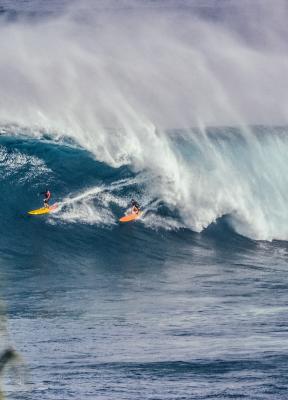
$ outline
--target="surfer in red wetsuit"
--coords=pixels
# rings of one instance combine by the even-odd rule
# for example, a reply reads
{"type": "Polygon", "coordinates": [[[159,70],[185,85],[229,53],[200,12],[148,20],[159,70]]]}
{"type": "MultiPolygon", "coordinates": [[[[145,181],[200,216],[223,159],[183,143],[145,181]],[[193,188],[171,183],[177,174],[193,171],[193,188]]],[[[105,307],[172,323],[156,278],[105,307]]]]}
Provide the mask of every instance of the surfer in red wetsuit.
{"type": "Polygon", "coordinates": [[[138,214],[140,210],[140,205],[133,199],[131,200],[132,212],[134,214],[138,214]]]}
{"type": "Polygon", "coordinates": [[[44,196],[44,207],[47,208],[49,207],[49,204],[48,203],[51,197],[51,193],[47,188],[45,191],[40,194],[43,194],[44,196]]]}

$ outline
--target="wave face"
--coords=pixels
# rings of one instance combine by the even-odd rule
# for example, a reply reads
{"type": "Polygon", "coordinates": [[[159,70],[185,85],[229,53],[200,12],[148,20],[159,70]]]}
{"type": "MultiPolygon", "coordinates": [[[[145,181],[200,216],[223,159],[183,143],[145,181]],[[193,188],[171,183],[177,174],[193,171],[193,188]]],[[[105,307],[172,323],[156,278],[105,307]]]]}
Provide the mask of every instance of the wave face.
{"type": "MultiPolygon", "coordinates": [[[[184,227],[199,232],[225,215],[236,232],[254,239],[287,239],[287,185],[285,161],[287,142],[285,129],[268,128],[277,125],[288,126],[287,112],[288,96],[285,83],[287,76],[287,29],[285,21],[286,3],[280,1],[271,21],[269,2],[261,2],[252,7],[249,2],[241,4],[241,9],[235,4],[219,9],[209,2],[200,6],[195,2],[168,3],[158,2],[85,2],[80,4],[63,2],[38,9],[32,1],[29,8],[20,5],[4,10],[0,25],[1,43],[0,77],[2,92],[0,103],[0,118],[3,133],[13,134],[18,133],[37,138],[48,136],[54,140],[70,141],[86,150],[99,162],[117,169],[127,166],[133,177],[132,181],[118,183],[122,180],[116,176],[113,185],[135,185],[147,212],[145,220],[156,228],[163,226],[174,228],[184,227]],[[158,205],[162,203],[169,208],[169,217],[161,218],[157,215],[158,205]],[[254,18],[257,12],[259,22],[256,30],[254,18]],[[232,16],[237,10],[237,18],[232,16]]],[[[73,209],[72,202],[63,210],[62,217],[83,221],[112,224],[116,216],[103,204],[103,210],[83,206],[73,209]]],[[[80,201],[109,192],[112,197],[117,190],[114,186],[107,188],[104,180],[104,189],[86,184],[80,201]]],[[[123,207],[127,199],[117,195],[114,200],[123,207]]],[[[83,181],[88,180],[83,166],[83,181]]]]}
{"type": "MultiPolygon", "coordinates": [[[[246,237],[263,240],[288,240],[288,220],[287,205],[288,181],[286,167],[286,156],[288,148],[287,129],[259,127],[245,131],[229,128],[216,128],[203,131],[170,131],[160,134],[155,130],[151,150],[146,149],[136,161],[134,153],[126,155],[126,162],[116,168],[95,160],[92,154],[82,149],[74,143],[61,140],[57,142],[50,137],[35,140],[24,136],[1,136],[0,158],[2,170],[3,192],[9,194],[7,201],[8,208],[18,198],[29,195],[29,202],[25,203],[26,210],[39,204],[39,192],[48,184],[62,208],[48,220],[56,224],[61,222],[93,224],[101,226],[116,226],[119,217],[129,205],[131,197],[138,198],[145,212],[141,221],[147,229],[165,229],[174,230],[185,228],[199,233],[220,219],[225,218],[226,223],[238,233],[246,237]],[[50,150],[46,156],[46,148],[50,150]],[[130,160],[127,166],[127,156],[130,160]]],[[[118,132],[110,131],[110,137],[117,136],[118,132]]],[[[26,211],[22,202],[22,212],[26,211]]]]}

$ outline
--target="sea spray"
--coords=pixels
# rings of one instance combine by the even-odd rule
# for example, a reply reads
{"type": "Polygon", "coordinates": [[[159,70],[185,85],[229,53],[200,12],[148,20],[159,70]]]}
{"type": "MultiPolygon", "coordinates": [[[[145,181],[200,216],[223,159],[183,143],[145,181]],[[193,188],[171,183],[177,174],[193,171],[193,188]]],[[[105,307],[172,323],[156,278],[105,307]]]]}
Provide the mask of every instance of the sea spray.
{"type": "Polygon", "coordinates": [[[0,23],[1,47],[0,81],[2,89],[0,113],[1,125],[23,127],[23,133],[41,138],[41,131],[55,138],[69,138],[93,154],[97,160],[117,168],[127,164],[135,174],[146,173],[145,192],[149,200],[158,199],[176,211],[181,220],[180,225],[199,232],[224,215],[228,215],[232,226],[239,232],[250,237],[269,239],[287,237],[286,226],[287,183],[285,161],[287,142],[285,135],[278,135],[270,126],[287,124],[287,111],[288,97],[285,81],[288,75],[285,41],[287,30],[283,22],[287,13],[285,2],[279,1],[277,10],[271,14],[268,0],[251,7],[248,2],[228,8],[219,19],[211,1],[205,9],[194,2],[169,3],[169,7],[157,7],[163,3],[148,2],[145,7],[140,2],[97,2],[93,4],[85,1],[80,6],[74,3],[58,14],[37,20],[19,17],[11,22],[3,17],[0,23]],[[265,138],[250,129],[254,124],[266,126],[265,138]],[[229,10],[238,11],[237,18],[229,14],[229,10]],[[256,12],[259,17],[255,23],[256,12]]]}

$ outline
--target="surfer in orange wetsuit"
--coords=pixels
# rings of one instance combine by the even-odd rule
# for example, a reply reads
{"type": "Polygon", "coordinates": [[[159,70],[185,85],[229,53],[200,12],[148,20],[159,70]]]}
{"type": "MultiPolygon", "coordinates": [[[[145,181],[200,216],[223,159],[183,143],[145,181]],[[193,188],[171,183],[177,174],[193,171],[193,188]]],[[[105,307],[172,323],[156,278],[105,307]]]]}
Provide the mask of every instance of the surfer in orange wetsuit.
{"type": "Polygon", "coordinates": [[[45,191],[40,194],[43,194],[44,196],[44,207],[47,208],[49,207],[49,204],[48,203],[51,197],[51,193],[47,188],[45,191]]]}
{"type": "Polygon", "coordinates": [[[140,205],[133,199],[131,200],[132,212],[134,214],[138,214],[140,210],[140,205]]]}

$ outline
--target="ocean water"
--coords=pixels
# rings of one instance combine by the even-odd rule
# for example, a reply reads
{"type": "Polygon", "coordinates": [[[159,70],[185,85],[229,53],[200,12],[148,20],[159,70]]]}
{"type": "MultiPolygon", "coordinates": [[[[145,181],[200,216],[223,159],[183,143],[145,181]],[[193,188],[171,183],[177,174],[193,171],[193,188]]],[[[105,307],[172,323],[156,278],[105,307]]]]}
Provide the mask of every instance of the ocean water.
{"type": "Polygon", "coordinates": [[[287,82],[286,5],[281,0],[276,11],[270,1],[250,3],[181,1],[83,2],[1,1],[0,79],[2,91],[0,102],[0,154],[1,210],[0,240],[1,312],[1,350],[11,345],[19,354],[18,362],[6,367],[2,387],[8,399],[190,399],[287,399],[288,327],[287,323],[288,191],[287,157],[288,147],[287,94],[284,89],[287,82]],[[42,193],[47,186],[52,192],[51,203],[58,202],[57,212],[48,215],[30,216],[26,212],[42,205],[42,193]],[[143,216],[134,223],[120,224],[118,220],[128,209],[132,197],[142,205],[143,216]]]}

